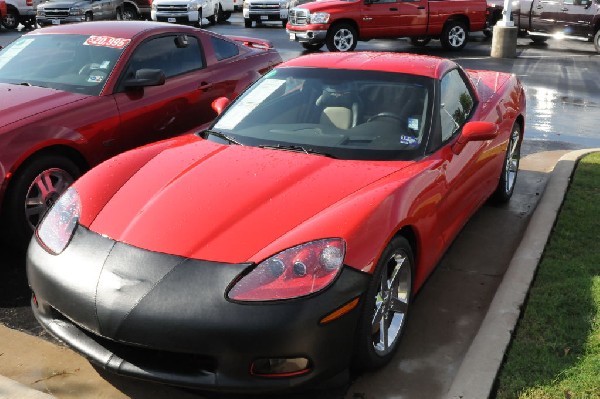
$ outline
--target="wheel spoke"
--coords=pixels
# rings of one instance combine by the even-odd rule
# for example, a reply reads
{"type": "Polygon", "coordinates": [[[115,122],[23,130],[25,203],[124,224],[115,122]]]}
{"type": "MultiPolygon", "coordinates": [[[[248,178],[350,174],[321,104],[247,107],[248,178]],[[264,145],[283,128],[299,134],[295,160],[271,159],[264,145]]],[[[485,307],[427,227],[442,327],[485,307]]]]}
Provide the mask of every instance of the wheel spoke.
{"type": "Polygon", "coordinates": [[[390,301],[390,310],[393,312],[397,313],[401,313],[403,314],[407,312],[408,308],[408,303],[399,298],[392,298],[390,301]]]}

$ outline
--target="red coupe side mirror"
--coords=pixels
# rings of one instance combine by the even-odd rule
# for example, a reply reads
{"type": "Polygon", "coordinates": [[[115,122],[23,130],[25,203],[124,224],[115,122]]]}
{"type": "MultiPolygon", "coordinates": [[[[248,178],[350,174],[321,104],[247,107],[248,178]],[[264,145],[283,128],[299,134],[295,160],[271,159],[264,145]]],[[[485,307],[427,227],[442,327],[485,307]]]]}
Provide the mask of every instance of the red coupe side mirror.
{"type": "Polygon", "coordinates": [[[469,141],[484,141],[496,138],[498,134],[498,127],[495,123],[489,122],[475,121],[473,122],[469,122],[464,125],[456,143],[453,145],[452,149],[454,153],[458,154],[469,141]]]}
{"type": "Polygon", "coordinates": [[[219,97],[212,102],[211,106],[214,111],[219,115],[222,113],[225,108],[229,105],[230,101],[227,97],[219,97]]]}

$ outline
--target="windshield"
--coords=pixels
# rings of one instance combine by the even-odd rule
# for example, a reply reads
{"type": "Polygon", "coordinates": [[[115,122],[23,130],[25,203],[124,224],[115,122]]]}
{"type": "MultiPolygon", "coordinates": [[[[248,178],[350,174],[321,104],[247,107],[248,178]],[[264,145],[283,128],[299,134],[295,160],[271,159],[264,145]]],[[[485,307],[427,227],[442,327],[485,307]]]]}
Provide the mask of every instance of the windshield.
{"type": "Polygon", "coordinates": [[[424,77],[386,72],[312,68],[280,68],[271,72],[256,83],[229,107],[217,120],[206,136],[213,141],[316,153],[342,159],[381,160],[403,160],[414,159],[422,155],[429,129],[429,123],[432,105],[433,81],[424,77]]]}
{"type": "Polygon", "coordinates": [[[38,86],[91,95],[99,95],[116,62],[128,43],[129,39],[122,39],[84,35],[61,35],[53,34],[24,36],[16,40],[0,52],[0,82],[16,84],[38,86]]]}

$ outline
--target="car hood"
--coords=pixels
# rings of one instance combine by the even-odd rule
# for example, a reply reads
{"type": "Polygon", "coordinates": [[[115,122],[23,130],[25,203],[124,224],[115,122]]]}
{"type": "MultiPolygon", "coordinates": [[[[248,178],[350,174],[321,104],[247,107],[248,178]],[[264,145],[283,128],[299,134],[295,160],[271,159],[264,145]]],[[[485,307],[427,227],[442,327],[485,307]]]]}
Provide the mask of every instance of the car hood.
{"type": "MultiPolygon", "coordinates": [[[[246,262],[263,248],[332,205],[370,184],[406,166],[410,162],[377,162],[337,160],[322,156],[234,145],[221,145],[198,138],[183,145],[166,146],[143,162],[131,161],[131,177],[115,171],[124,167],[118,160],[101,165],[105,170],[92,173],[92,175],[104,174],[99,184],[80,184],[83,212],[87,215],[79,221],[91,230],[114,239],[143,249],[198,259],[232,263],[246,262]],[[120,174],[119,178],[110,178],[110,173],[120,174]],[[86,211],[86,201],[91,204],[86,211]]],[[[316,231],[314,239],[322,238],[316,231]]]]}
{"type": "Polygon", "coordinates": [[[88,96],[52,89],[34,86],[28,86],[0,83],[0,130],[10,125],[26,118],[31,117],[57,107],[70,103],[84,99],[88,96]]]}
{"type": "Polygon", "coordinates": [[[355,1],[341,0],[321,0],[317,1],[314,1],[300,5],[299,8],[304,8],[310,10],[310,12],[316,12],[324,10],[331,10],[335,8],[352,6],[353,3],[357,3],[355,1]]]}
{"type": "Polygon", "coordinates": [[[76,6],[83,6],[88,5],[89,7],[90,2],[80,1],[48,1],[50,2],[45,2],[39,5],[38,4],[38,8],[70,8],[76,6]]]}

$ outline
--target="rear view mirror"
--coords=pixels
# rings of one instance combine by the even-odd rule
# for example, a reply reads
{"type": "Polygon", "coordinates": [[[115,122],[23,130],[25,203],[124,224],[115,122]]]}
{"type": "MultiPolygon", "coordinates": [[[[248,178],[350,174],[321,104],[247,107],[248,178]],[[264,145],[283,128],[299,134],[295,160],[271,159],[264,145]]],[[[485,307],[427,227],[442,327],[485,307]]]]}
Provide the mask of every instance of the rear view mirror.
{"type": "Polygon", "coordinates": [[[225,108],[229,105],[230,101],[227,97],[219,97],[212,102],[211,106],[214,111],[219,115],[222,113],[225,108]]]}
{"type": "Polygon", "coordinates": [[[166,80],[166,78],[162,70],[158,69],[141,69],[136,71],[134,78],[128,79],[124,82],[124,87],[143,87],[163,85],[166,80]]]}

